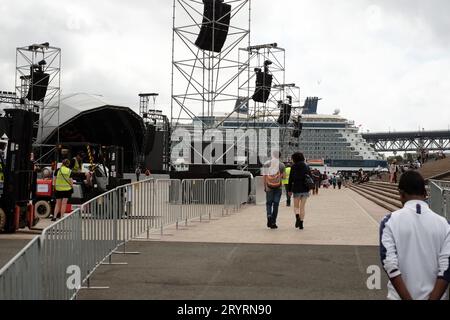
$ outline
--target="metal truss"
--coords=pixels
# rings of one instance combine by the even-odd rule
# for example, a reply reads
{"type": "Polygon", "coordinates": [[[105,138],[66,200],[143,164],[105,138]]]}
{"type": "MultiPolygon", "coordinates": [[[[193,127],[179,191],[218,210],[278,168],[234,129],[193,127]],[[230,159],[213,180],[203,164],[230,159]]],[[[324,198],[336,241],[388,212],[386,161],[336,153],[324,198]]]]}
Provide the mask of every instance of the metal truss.
{"type": "Polygon", "coordinates": [[[374,147],[377,152],[416,152],[421,150],[438,151],[450,151],[450,131],[422,131],[418,133],[414,132],[384,133],[363,134],[363,138],[374,147]]]}
{"type": "MultiPolygon", "coordinates": [[[[161,161],[162,161],[164,171],[168,171],[170,167],[170,128],[169,119],[163,114],[161,110],[156,110],[156,98],[160,95],[156,93],[144,93],[139,95],[140,101],[140,114],[144,121],[147,129],[149,125],[150,126],[154,126],[155,130],[163,132],[162,143],[163,152],[161,161]],[[152,98],[152,109],[150,109],[150,98],[152,98]]],[[[145,161],[144,157],[143,159],[140,159],[141,163],[145,161]]]]}
{"type": "MultiPolygon", "coordinates": [[[[171,104],[171,123],[174,130],[180,125],[184,125],[195,121],[201,124],[204,129],[212,128],[213,124],[206,119],[214,116],[216,112],[226,113],[233,112],[233,107],[238,98],[237,82],[240,73],[246,71],[245,62],[239,63],[237,49],[244,43],[250,46],[251,0],[225,0],[224,3],[231,5],[231,17],[227,39],[220,53],[200,49],[194,44],[203,24],[203,2],[196,0],[173,0],[173,34],[171,104]]],[[[216,21],[206,21],[204,25],[224,25],[221,21],[221,17],[215,17],[216,21]]],[[[215,35],[213,31],[212,41],[215,42],[215,35]]]]}
{"type": "Polygon", "coordinates": [[[19,103],[16,107],[34,111],[40,115],[38,121],[34,124],[38,131],[37,142],[42,144],[42,140],[44,131],[57,131],[57,143],[59,143],[59,114],[61,86],[60,87],[61,75],[61,48],[52,47],[47,43],[42,44],[34,44],[29,46],[16,48],[16,70],[15,83],[16,95],[19,99],[19,103]],[[41,83],[35,79],[35,73],[31,71],[36,68],[42,70],[49,78],[48,85],[41,83]],[[39,101],[35,101],[27,98],[34,97],[37,90],[41,90],[45,86],[47,87],[45,97],[39,101]],[[50,125],[50,123],[56,123],[56,125],[50,125]]]}
{"type": "Polygon", "coordinates": [[[20,104],[20,100],[17,96],[15,92],[4,91],[0,91],[0,104],[18,105],[20,104]]]}
{"type": "Polygon", "coordinates": [[[299,126],[296,124],[301,122],[301,117],[302,107],[300,99],[300,88],[293,83],[287,85],[285,76],[286,68],[286,49],[279,47],[277,43],[256,45],[245,48],[240,48],[239,53],[240,61],[246,61],[242,65],[248,69],[244,72],[240,73],[239,90],[240,97],[248,97],[248,114],[245,115],[246,119],[242,123],[241,127],[257,127],[255,123],[263,123],[268,127],[279,129],[279,146],[283,158],[288,160],[294,151],[298,151],[299,137],[294,135],[299,126]],[[256,89],[256,76],[255,69],[263,69],[264,65],[266,61],[271,61],[268,70],[273,77],[272,84],[269,97],[266,103],[255,102],[251,98],[256,89]],[[289,121],[285,124],[278,123],[278,119],[280,115],[280,103],[290,103],[292,107],[289,121]]]}

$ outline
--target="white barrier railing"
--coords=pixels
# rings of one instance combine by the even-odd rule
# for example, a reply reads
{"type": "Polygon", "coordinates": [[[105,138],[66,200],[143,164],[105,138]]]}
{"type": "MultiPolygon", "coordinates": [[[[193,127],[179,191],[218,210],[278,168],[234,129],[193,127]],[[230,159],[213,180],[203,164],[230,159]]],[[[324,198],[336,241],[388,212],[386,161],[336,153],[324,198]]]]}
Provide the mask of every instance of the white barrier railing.
{"type": "Polygon", "coordinates": [[[450,219],[450,183],[448,182],[435,180],[431,180],[429,184],[430,200],[430,207],[433,211],[446,218],[446,219],[450,219]]]}
{"type": "Polygon", "coordinates": [[[35,275],[39,275],[41,271],[40,256],[40,238],[36,237],[31,241],[9,262],[0,270],[0,300],[36,300],[41,299],[41,287],[42,289],[41,280],[42,278],[35,275]]]}
{"type": "Polygon", "coordinates": [[[229,210],[237,211],[248,201],[249,187],[248,179],[239,179],[175,180],[162,179],[162,180],[146,180],[116,188],[89,201],[67,216],[44,230],[42,234],[34,239],[7,264],[0,271],[0,300],[13,299],[51,300],[74,299],[83,284],[89,285],[89,278],[102,263],[112,264],[112,255],[129,241],[145,233],[149,236],[151,230],[161,230],[165,227],[195,219],[210,219],[214,216],[222,215],[229,210]]]}

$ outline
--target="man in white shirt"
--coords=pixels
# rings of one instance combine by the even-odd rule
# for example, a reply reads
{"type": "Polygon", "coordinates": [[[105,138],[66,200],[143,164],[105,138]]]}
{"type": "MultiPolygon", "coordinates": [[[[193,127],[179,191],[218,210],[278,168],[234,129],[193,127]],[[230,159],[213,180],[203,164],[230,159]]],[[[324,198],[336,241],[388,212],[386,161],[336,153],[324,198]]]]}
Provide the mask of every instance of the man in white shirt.
{"type": "Polygon", "coordinates": [[[388,299],[397,300],[422,300],[427,299],[432,300],[447,299],[446,291],[450,280],[450,224],[446,219],[431,211],[425,200],[426,196],[425,182],[422,176],[416,171],[407,171],[402,176],[399,183],[400,199],[405,207],[386,216],[380,226],[380,252],[382,264],[390,280],[388,284],[388,299]]]}

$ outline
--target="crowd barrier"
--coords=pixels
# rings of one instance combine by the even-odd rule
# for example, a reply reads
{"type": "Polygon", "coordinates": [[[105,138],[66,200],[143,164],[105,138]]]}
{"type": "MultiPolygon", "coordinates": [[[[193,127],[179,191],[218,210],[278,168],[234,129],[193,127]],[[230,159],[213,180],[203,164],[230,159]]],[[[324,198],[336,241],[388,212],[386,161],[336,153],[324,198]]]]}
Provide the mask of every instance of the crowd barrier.
{"type": "Polygon", "coordinates": [[[430,208],[435,212],[449,220],[450,218],[450,182],[434,180],[431,180],[429,183],[430,208]]]}
{"type": "Polygon", "coordinates": [[[85,286],[90,287],[89,278],[101,264],[113,264],[112,255],[119,252],[119,248],[131,240],[143,235],[149,237],[152,232],[160,230],[163,234],[163,228],[172,225],[186,224],[192,219],[209,220],[213,217],[238,212],[247,201],[249,194],[249,179],[234,179],[178,180],[162,179],[160,180],[146,180],[118,187],[89,201],[73,212],[44,230],[41,235],[35,238],[0,270],[0,300],[63,300],[75,298],[79,290],[85,286]]]}

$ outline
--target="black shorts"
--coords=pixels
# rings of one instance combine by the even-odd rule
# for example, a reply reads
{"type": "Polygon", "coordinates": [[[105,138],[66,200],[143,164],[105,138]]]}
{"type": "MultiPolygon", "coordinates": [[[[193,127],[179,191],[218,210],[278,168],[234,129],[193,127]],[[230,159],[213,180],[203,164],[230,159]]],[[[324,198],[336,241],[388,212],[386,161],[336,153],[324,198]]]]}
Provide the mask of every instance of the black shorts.
{"type": "Polygon", "coordinates": [[[67,199],[65,198],[69,199],[71,196],[73,191],[71,190],[67,190],[69,191],[55,191],[55,198],[58,199],[67,199]]]}

